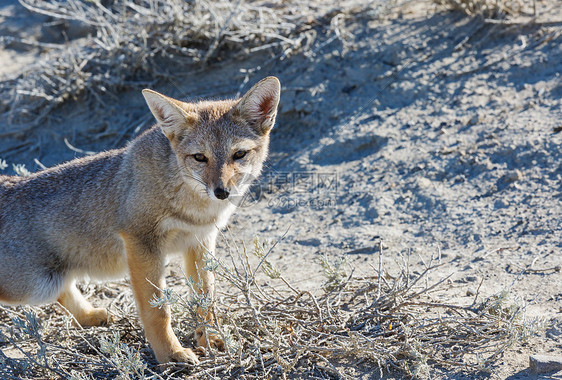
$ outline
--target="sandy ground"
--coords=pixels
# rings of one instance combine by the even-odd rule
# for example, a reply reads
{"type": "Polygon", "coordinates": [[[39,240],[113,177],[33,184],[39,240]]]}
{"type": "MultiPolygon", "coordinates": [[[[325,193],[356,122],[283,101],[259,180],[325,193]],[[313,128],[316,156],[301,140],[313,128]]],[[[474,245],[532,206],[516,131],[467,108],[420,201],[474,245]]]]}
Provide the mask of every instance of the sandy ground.
{"type": "MultiPolygon", "coordinates": [[[[486,296],[505,290],[526,303],[528,315],[545,317],[549,327],[540,335],[506,353],[493,374],[495,378],[524,379],[533,377],[527,369],[529,354],[562,355],[562,81],[562,2],[556,1],[541,25],[493,25],[455,13],[435,13],[426,8],[403,12],[383,21],[367,15],[343,22],[343,38],[324,45],[318,44],[310,53],[277,60],[249,76],[244,72],[269,59],[266,53],[224,65],[215,65],[199,73],[179,72],[177,81],[158,84],[156,90],[185,98],[233,96],[266,75],[277,75],[284,86],[278,124],[272,136],[271,156],[263,177],[250,197],[232,220],[230,228],[236,239],[250,241],[256,234],[267,239],[280,239],[272,259],[294,284],[315,290],[322,279],[318,258],[320,254],[345,258],[358,275],[372,274],[380,257],[391,271],[408,251],[419,261],[428,261],[432,255],[445,262],[436,276],[453,274],[443,299],[468,304],[481,281],[480,294],[486,296]]],[[[104,107],[106,117],[91,119],[87,104],[71,104],[55,112],[46,125],[19,136],[10,135],[0,141],[0,157],[11,163],[25,163],[30,170],[36,170],[35,158],[48,166],[79,156],[62,142],[64,138],[80,149],[95,151],[121,146],[153,122],[139,92],[123,93],[104,107]],[[89,138],[96,131],[97,140],[89,138]]],[[[3,74],[9,76],[29,68],[42,51],[10,45],[0,51],[3,74]]],[[[9,4],[0,11],[1,32],[16,37],[40,32],[41,17],[27,22],[15,20],[9,4]]],[[[434,378],[449,378],[446,374],[435,372],[434,378]]],[[[1,122],[0,133],[11,125],[1,122]]]]}

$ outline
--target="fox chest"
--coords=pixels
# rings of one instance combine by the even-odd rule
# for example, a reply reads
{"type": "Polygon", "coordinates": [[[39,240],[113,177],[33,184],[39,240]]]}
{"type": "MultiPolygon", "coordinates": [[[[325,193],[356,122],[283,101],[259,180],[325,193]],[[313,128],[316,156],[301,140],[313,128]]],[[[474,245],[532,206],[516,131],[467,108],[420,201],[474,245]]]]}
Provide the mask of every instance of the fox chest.
{"type": "Polygon", "coordinates": [[[214,224],[196,225],[171,217],[163,220],[160,224],[160,228],[163,237],[161,242],[161,246],[164,252],[168,254],[179,253],[184,253],[188,250],[197,248],[204,244],[212,250],[214,247],[214,241],[218,231],[218,227],[214,224]]]}

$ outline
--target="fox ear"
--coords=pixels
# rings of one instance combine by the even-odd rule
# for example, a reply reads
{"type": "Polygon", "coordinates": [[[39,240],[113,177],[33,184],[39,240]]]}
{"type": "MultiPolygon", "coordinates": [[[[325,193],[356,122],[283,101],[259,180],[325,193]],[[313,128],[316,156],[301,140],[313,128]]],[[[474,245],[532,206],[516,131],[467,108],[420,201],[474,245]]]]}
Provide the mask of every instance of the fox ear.
{"type": "Polygon", "coordinates": [[[142,93],[153,115],[160,124],[161,129],[168,139],[172,142],[178,137],[183,129],[188,125],[193,123],[195,116],[184,109],[183,105],[184,103],[175,99],[171,98],[149,89],[144,89],[142,93]]]}
{"type": "Polygon", "coordinates": [[[280,96],[280,82],[276,77],[270,76],[262,80],[252,87],[240,100],[236,107],[241,117],[253,127],[261,135],[268,134],[275,122],[280,96]]]}

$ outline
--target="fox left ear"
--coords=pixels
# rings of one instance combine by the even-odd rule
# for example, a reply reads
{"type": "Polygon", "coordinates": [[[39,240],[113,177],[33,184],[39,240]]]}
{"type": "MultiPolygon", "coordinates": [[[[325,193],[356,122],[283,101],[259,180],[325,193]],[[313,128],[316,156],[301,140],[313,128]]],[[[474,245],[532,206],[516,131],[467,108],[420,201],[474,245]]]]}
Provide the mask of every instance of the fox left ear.
{"type": "Polygon", "coordinates": [[[260,135],[264,135],[268,133],[274,125],[280,98],[280,81],[275,77],[271,76],[263,79],[251,88],[240,100],[236,107],[241,117],[251,125],[260,135]]]}

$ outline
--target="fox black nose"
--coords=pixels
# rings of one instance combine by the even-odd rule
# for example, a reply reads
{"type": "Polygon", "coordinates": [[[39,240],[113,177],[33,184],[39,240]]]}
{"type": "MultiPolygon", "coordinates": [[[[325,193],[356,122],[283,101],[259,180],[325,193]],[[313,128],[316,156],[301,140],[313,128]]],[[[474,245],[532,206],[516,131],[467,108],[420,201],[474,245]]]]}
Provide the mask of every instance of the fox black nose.
{"type": "Polygon", "coordinates": [[[214,193],[217,198],[221,200],[227,199],[229,196],[229,191],[223,188],[219,188],[221,187],[214,189],[214,193]]]}

